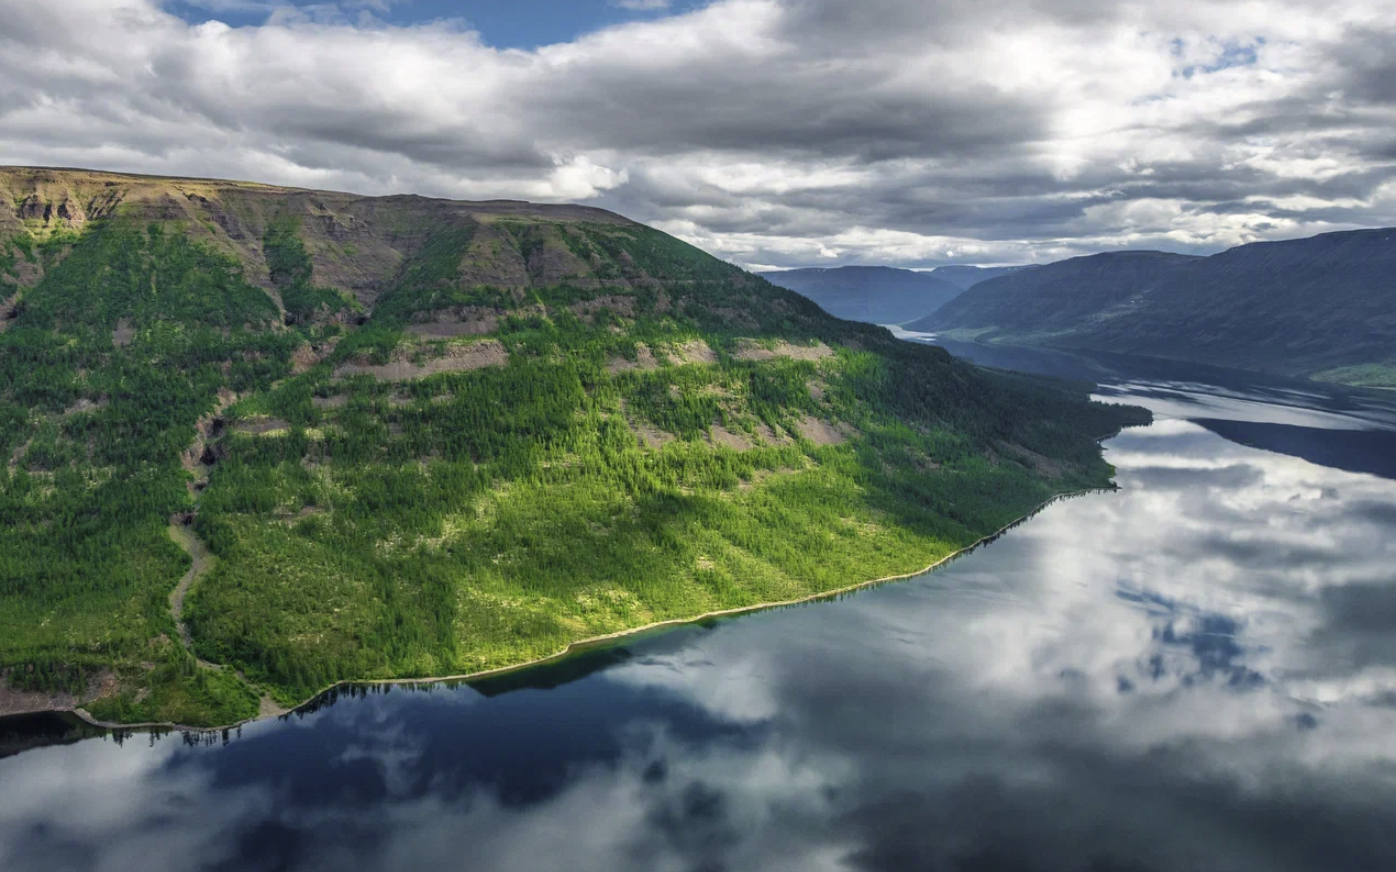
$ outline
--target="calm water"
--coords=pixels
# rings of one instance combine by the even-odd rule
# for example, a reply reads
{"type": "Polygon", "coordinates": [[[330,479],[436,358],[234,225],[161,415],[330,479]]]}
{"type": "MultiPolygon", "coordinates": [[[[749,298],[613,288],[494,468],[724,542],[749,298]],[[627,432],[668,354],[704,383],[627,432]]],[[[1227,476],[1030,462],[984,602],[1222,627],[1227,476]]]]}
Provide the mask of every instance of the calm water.
{"type": "Polygon", "coordinates": [[[489,684],[339,695],[306,713],[220,737],[81,737],[53,719],[0,727],[0,795],[0,870],[33,870],[726,870],[1289,870],[1382,870],[1396,867],[1396,402],[1171,365],[1094,360],[1067,365],[1051,359],[989,360],[1105,380],[1101,393],[1154,407],[1159,421],[1106,443],[1122,490],[1062,501],[993,543],[931,575],[831,601],[657,634],[489,684]]]}

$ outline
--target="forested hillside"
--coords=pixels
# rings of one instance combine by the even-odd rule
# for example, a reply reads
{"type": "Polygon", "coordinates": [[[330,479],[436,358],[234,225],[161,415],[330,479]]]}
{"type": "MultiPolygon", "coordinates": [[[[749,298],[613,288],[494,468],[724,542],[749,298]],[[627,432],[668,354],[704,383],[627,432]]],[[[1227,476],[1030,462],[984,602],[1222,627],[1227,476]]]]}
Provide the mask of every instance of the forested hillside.
{"type": "Polygon", "coordinates": [[[1330,233],[1307,239],[1246,245],[1204,259],[1151,252],[1125,252],[1078,258],[1011,274],[979,284],[951,303],[908,327],[986,341],[1051,344],[1160,356],[1359,384],[1396,386],[1396,229],[1330,233]]]}
{"type": "Polygon", "coordinates": [[[104,720],[224,724],[292,704],[340,679],[460,674],[527,661],[586,637],[719,609],[787,599],[922,567],[994,530],[1056,493],[1109,484],[1096,440],[1143,413],[1089,402],[1083,388],[981,371],[929,346],[896,342],[884,329],[832,319],[810,302],[649,228],[595,209],[338,194],[199,180],[157,179],[78,171],[0,169],[0,710],[80,706],[104,720]]]}
{"type": "Polygon", "coordinates": [[[877,324],[898,324],[925,316],[962,293],[963,287],[930,274],[888,267],[806,268],[760,274],[777,286],[792,290],[814,301],[827,312],[841,318],[877,324]]]}

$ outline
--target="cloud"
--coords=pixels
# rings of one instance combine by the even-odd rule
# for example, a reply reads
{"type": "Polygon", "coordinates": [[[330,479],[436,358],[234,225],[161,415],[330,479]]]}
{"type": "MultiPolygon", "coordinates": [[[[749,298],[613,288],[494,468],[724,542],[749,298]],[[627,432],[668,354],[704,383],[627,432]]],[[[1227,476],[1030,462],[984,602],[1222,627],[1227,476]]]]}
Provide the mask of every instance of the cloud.
{"type": "Polygon", "coordinates": [[[671,0],[610,0],[610,5],[620,8],[636,11],[652,11],[668,9],[671,5],[671,0]]]}
{"type": "Polygon", "coordinates": [[[591,201],[672,230],[730,260],[779,266],[837,262],[890,262],[909,266],[1044,261],[1095,250],[1140,246],[1201,253],[1252,240],[1396,222],[1396,33],[1389,0],[1361,0],[1322,7],[1300,0],[1092,3],[1081,0],[1013,0],[1003,3],[901,0],[721,0],[678,15],[649,0],[632,3],[660,13],[534,50],[498,49],[460,20],[393,26],[352,4],[270,14],[262,25],[189,24],[152,0],[0,1],[0,161],[248,178],[376,193],[591,201]]]}
{"type": "MultiPolygon", "coordinates": [[[[558,687],[555,673],[515,674],[514,693],[461,685],[340,693],[303,717],[252,725],[224,747],[189,745],[176,738],[84,742],[0,759],[0,868],[22,872],[61,869],[551,869],[602,870],[1125,870],[1222,869],[1235,871],[1392,868],[1390,738],[1396,726],[1395,484],[1227,440],[1190,421],[1163,415],[1149,428],[1129,430],[1106,444],[1123,488],[1058,503],[989,546],[920,580],[870,589],[851,597],[631,640],[558,687]],[[1272,558],[1298,549],[1327,553],[1326,566],[1272,558]]],[[[1182,408],[1256,421],[1344,424],[1342,415],[1247,400],[1166,381],[1131,395],[1160,411],[1182,408]]]]}

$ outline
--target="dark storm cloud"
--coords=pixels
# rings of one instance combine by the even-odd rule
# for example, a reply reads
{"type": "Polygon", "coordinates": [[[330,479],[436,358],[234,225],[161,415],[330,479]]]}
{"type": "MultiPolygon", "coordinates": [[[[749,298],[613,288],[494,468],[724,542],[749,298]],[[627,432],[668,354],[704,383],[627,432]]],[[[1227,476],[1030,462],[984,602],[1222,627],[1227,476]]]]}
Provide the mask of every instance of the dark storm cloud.
{"type": "Polygon", "coordinates": [[[1048,135],[1049,111],[1031,98],[1007,94],[967,76],[940,83],[905,79],[903,65],[873,56],[847,59],[843,63],[807,55],[805,45],[781,42],[764,52],[715,53],[679,65],[655,64],[640,70],[622,54],[610,62],[596,62],[583,78],[563,77],[534,92],[520,111],[543,125],[556,125],[572,132],[574,147],[633,149],[657,154],[686,153],[698,147],[709,151],[855,160],[868,163],[923,156],[968,156],[972,151],[993,150],[1048,135]]]}
{"type": "Polygon", "coordinates": [[[1338,82],[1344,86],[1346,96],[1361,105],[1390,109],[1396,105],[1396,29],[1391,29],[1389,20],[1386,29],[1368,28],[1356,29],[1344,40],[1346,49],[1336,60],[1342,73],[1338,82]]]}
{"type": "Polygon", "coordinates": [[[497,50],[459,22],[393,27],[347,6],[271,16],[264,26],[191,25],[149,0],[0,0],[0,162],[91,165],[136,171],[217,174],[364,191],[595,201],[680,234],[720,255],[751,264],[891,262],[907,265],[1043,260],[1127,246],[1202,253],[1245,241],[1396,221],[1396,175],[1390,131],[1396,122],[1396,39],[1388,0],[1366,0],[1321,8],[1298,0],[1096,3],[1083,0],[1013,0],[1007,3],[901,0],[722,0],[695,11],[614,27],[534,51],[497,50]]]}

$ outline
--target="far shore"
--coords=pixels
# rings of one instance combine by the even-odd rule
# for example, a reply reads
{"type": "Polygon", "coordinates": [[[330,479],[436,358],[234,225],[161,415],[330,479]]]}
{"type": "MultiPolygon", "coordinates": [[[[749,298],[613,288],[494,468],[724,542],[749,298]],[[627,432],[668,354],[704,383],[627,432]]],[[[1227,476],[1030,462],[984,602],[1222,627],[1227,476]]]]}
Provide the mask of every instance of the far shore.
{"type": "Polygon", "coordinates": [[[716,618],[735,616],[828,599],[869,587],[911,579],[924,575],[990,542],[1060,501],[1092,493],[1111,492],[1119,489],[1115,486],[1074,491],[1055,495],[1006,525],[966,546],[944,556],[919,571],[873,579],[785,601],[768,602],[709,612],[691,617],[664,620],[624,630],[574,641],[556,653],[520,663],[464,674],[414,678],[345,679],[326,686],[285,712],[264,713],[231,724],[203,727],[164,722],[117,723],[98,720],[80,706],[48,705],[20,711],[7,711],[0,721],[10,717],[48,713],[72,714],[92,726],[111,731],[135,731],[166,730],[196,733],[215,733],[274,718],[284,718],[336,688],[347,686],[386,685],[417,685],[478,680],[551,664],[562,660],[582,650],[650,631],[693,624],[716,618]]]}

